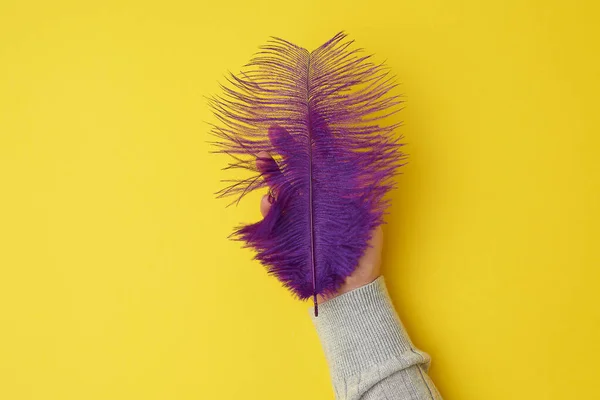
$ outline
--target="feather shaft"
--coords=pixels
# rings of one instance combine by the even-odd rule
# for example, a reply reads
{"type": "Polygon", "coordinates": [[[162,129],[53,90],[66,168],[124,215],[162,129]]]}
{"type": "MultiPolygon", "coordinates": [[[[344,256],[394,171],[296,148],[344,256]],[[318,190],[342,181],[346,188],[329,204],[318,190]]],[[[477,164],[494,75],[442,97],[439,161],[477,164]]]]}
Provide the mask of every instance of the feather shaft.
{"type": "Polygon", "coordinates": [[[313,294],[314,312],[315,316],[318,316],[318,308],[316,286],[317,277],[316,272],[315,247],[315,240],[313,206],[313,171],[312,148],[312,140],[310,100],[310,53],[307,57],[306,87],[307,127],[308,127],[309,139],[307,143],[309,158],[309,197],[308,195],[309,203],[310,226],[311,244],[311,257],[312,279],[313,294]]]}

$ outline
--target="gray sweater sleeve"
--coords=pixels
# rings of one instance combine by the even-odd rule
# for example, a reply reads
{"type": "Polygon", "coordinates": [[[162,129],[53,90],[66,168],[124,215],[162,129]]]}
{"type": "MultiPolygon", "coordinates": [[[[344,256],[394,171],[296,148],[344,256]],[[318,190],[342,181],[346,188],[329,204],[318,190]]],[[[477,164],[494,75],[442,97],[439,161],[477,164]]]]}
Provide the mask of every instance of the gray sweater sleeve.
{"type": "Polygon", "coordinates": [[[442,399],[427,374],[430,360],[429,356],[413,346],[390,300],[385,283],[384,278],[380,277],[370,284],[339,296],[320,305],[318,317],[312,317],[322,344],[329,367],[336,399],[341,400],[375,400],[442,399]]]}

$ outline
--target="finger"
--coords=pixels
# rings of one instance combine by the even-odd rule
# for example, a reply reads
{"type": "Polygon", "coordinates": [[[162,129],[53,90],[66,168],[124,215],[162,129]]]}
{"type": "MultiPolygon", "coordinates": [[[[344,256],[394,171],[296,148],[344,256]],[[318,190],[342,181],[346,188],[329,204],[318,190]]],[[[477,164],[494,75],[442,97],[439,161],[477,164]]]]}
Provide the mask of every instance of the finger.
{"type": "Polygon", "coordinates": [[[284,128],[280,126],[274,125],[269,128],[268,133],[270,141],[278,153],[284,155],[288,155],[293,152],[298,148],[298,144],[292,135],[284,128]]]}
{"type": "MultiPolygon", "coordinates": [[[[278,167],[276,163],[270,155],[266,152],[262,151],[263,152],[258,153],[256,163],[257,168],[261,173],[265,175],[265,180],[269,183],[273,184],[273,180],[269,178],[274,174],[280,173],[278,167]]],[[[275,200],[271,192],[275,193],[275,190],[272,186],[268,194],[263,196],[260,203],[260,210],[263,217],[265,217],[268,213],[274,200],[275,200]]]]}
{"type": "Polygon", "coordinates": [[[256,166],[259,171],[260,172],[273,193],[276,195],[279,186],[283,184],[283,174],[282,174],[277,163],[267,152],[262,151],[258,153],[256,161],[256,166]]]}
{"type": "Polygon", "coordinates": [[[256,159],[256,166],[258,170],[262,173],[268,172],[270,168],[270,163],[275,160],[265,151],[262,151],[257,154],[256,159]]]}
{"type": "Polygon", "coordinates": [[[272,197],[269,195],[264,195],[261,200],[260,206],[260,210],[263,217],[267,217],[266,216],[271,208],[272,204],[272,197]]]}

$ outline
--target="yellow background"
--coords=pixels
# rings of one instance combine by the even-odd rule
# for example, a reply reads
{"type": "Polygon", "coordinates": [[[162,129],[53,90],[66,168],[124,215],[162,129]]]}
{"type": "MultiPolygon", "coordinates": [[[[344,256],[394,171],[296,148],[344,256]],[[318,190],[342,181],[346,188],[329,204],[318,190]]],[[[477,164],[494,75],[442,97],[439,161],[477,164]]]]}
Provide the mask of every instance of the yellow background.
{"type": "Polygon", "coordinates": [[[385,274],[399,312],[416,344],[433,356],[431,375],[446,399],[565,399],[600,398],[600,281],[599,54],[599,10],[594,1],[390,1],[386,2],[180,1],[36,2],[0,1],[0,396],[3,400],[184,399],[332,399],[327,367],[304,304],[295,301],[251,259],[251,253],[225,238],[235,224],[259,219],[257,192],[236,208],[225,209],[226,202],[213,199],[225,160],[208,153],[206,121],[212,121],[203,96],[218,92],[217,82],[227,70],[237,71],[271,34],[313,49],[342,28],[380,60],[385,59],[401,81],[408,103],[401,116],[411,163],[405,167],[386,228],[385,274]]]}

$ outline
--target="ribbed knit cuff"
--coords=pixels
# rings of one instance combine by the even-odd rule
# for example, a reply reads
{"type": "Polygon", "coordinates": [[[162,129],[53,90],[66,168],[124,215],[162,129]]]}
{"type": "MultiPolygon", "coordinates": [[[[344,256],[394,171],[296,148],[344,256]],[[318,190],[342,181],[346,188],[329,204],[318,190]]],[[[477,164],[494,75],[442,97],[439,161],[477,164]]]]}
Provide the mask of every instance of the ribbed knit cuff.
{"type": "Polygon", "coordinates": [[[319,305],[319,317],[312,317],[319,336],[334,379],[355,375],[368,368],[394,358],[400,358],[402,354],[412,349],[412,344],[405,331],[391,302],[383,277],[379,277],[372,283],[339,296],[319,305]]]}

